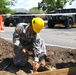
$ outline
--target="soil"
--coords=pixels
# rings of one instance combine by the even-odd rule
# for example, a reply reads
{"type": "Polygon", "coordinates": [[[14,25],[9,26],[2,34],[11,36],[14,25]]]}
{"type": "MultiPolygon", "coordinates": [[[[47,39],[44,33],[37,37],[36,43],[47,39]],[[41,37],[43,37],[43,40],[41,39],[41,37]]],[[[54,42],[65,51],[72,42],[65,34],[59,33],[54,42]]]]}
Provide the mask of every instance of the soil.
{"type": "MultiPolygon", "coordinates": [[[[21,74],[22,75],[21,72],[23,71],[28,74],[29,73],[31,73],[32,67],[30,63],[28,63],[26,67],[22,67],[16,66],[14,65],[12,60],[14,52],[13,51],[13,47],[14,45],[10,42],[2,38],[0,38],[0,75],[4,75],[2,74],[7,75],[17,75],[21,74]],[[12,63],[9,63],[10,62],[12,63]]],[[[71,67],[75,67],[76,65],[76,49],[65,48],[53,46],[46,46],[47,48],[47,52],[48,56],[47,57],[48,61],[46,61],[47,65],[49,65],[57,69],[66,68],[71,67]]]]}

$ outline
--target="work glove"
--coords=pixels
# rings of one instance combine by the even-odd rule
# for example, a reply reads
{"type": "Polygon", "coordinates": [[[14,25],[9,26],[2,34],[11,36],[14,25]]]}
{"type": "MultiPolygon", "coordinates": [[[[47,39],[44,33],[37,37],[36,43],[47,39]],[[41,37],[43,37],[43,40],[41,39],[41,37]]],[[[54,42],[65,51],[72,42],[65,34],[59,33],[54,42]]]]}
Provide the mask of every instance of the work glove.
{"type": "Polygon", "coordinates": [[[38,69],[40,66],[41,65],[37,62],[33,62],[33,72],[36,73],[38,69]]]}

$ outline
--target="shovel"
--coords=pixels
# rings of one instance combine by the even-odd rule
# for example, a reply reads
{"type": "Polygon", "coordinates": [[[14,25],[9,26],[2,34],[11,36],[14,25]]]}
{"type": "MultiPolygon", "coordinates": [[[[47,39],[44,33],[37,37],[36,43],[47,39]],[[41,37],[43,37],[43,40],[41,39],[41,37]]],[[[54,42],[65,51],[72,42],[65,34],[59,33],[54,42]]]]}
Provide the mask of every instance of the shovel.
{"type": "Polygon", "coordinates": [[[8,58],[6,59],[0,63],[0,70],[4,70],[11,65],[12,61],[13,60],[8,58]]]}

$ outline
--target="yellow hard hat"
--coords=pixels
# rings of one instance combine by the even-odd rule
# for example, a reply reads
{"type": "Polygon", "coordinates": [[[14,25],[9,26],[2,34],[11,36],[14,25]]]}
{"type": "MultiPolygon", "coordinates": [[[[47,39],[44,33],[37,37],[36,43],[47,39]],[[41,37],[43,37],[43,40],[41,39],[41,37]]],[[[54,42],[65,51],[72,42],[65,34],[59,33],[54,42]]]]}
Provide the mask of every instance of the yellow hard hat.
{"type": "Polygon", "coordinates": [[[44,20],[42,18],[38,17],[34,18],[32,20],[32,25],[34,32],[39,33],[42,29],[44,26],[44,20]]]}

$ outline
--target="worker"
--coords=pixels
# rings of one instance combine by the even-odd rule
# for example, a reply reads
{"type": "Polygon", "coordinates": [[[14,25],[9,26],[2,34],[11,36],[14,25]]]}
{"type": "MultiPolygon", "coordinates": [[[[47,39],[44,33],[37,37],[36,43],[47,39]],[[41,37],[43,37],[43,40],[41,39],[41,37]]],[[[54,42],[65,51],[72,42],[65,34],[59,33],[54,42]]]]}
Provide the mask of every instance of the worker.
{"type": "Polygon", "coordinates": [[[17,24],[16,28],[15,26],[15,32],[14,30],[13,36],[14,50],[14,55],[15,53],[13,60],[14,64],[18,66],[25,66],[27,63],[29,55],[28,51],[32,51],[34,60],[33,64],[34,62],[35,64],[32,68],[37,70],[40,66],[41,63],[42,65],[41,61],[44,61],[44,65],[45,63],[45,58],[47,55],[46,51],[46,47],[44,41],[40,36],[39,34],[40,32],[44,27],[44,20],[42,18],[38,17],[34,17],[29,25],[25,23],[21,23],[17,24]]]}

